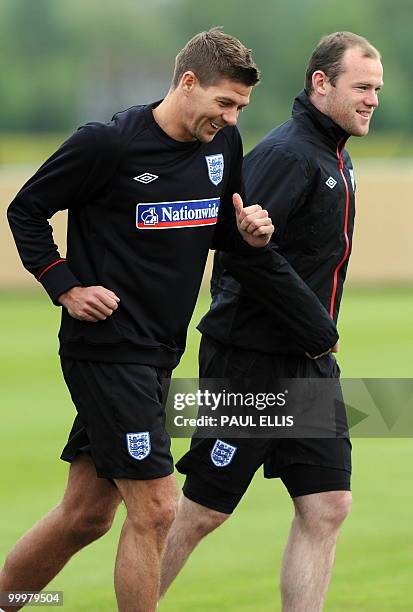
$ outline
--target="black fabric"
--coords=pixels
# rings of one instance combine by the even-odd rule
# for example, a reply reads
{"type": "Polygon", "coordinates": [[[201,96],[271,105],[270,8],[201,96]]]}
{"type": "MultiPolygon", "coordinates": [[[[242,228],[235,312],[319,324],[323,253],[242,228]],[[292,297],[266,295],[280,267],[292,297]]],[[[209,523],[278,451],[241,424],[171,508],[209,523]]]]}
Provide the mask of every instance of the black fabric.
{"type": "Polygon", "coordinates": [[[95,465],[98,476],[110,479],[125,478],[144,480],[167,476],[173,472],[173,462],[170,450],[170,438],[165,429],[165,405],[171,371],[133,363],[127,364],[88,362],[62,358],[61,362],[63,374],[77,412],[67,443],[60,458],[71,463],[79,452],[84,452],[90,455],[95,465]],[[127,434],[145,434],[145,440],[149,438],[150,446],[148,456],[136,459],[129,451],[127,434]]]}
{"type": "Polygon", "coordinates": [[[236,127],[228,126],[219,131],[210,143],[176,141],[169,137],[156,123],[150,106],[134,107],[118,114],[107,124],[94,123],[83,126],[68,139],[21,189],[9,207],[8,218],[22,260],[27,269],[39,279],[55,303],[59,295],[76,285],[102,285],[114,291],[120,299],[119,307],[107,320],[93,324],[72,319],[63,308],[60,335],[60,354],[76,359],[104,362],[111,355],[114,362],[150,363],[164,367],[175,367],[185,347],[187,329],[196,301],[209,248],[237,249],[248,253],[249,246],[240,239],[236,226],[232,196],[235,191],[244,196],[242,177],[242,143],[236,127]],[[218,223],[187,225],[137,228],[137,205],[183,202],[178,212],[185,211],[185,202],[220,200],[218,223]],[[49,218],[62,209],[68,209],[67,261],[63,261],[53,240],[49,218]],[[212,175],[207,157],[221,155],[223,160],[223,175],[212,175]],[[135,179],[146,173],[156,178],[145,183],[135,179]]]}
{"type": "MultiPolygon", "coordinates": [[[[322,488],[329,485],[347,488],[351,470],[351,443],[347,437],[334,438],[278,439],[252,438],[223,438],[223,442],[232,445],[236,450],[230,463],[223,467],[216,467],[211,458],[211,453],[216,442],[213,438],[192,438],[190,450],[177,462],[176,467],[179,472],[188,475],[183,491],[193,501],[222,512],[231,512],[243,496],[258,468],[264,465],[264,475],[268,478],[280,477],[294,496],[327,490],[322,488]],[[333,470],[332,475],[321,470],[320,477],[308,483],[307,493],[303,488],[305,465],[333,470]],[[303,466],[303,473],[299,470],[296,478],[289,468],[295,465],[303,466]],[[219,499],[214,499],[213,492],[219,492],[219,499]]],[[[203,335],[200,350],[200,379],[222,378],[231,381],[254,379],[254,389],[268,389],[275,388],[280,378],[339,378],[339,369],[332,354],[316,360],[291,356],[278,356],[226,346],[203,335]]]]}
{"type": "Polygon", "coordinates": [[[337,322],[342,292],[351,248],[355,209],[353,169],[350,158],[344,148],[348,135],[328,117],[314,107],[304,91],[295,100],[291,119],[270,132],[244,159],[244,178],[248,201],[259,203],[269,211],[275,230],[271,241],[274,259],[251,266],[251,262],[229,253],[216,252],[211,285],[212,305],[198,326],[200,331],[226,344],[277,354],[303,355],[306,351],[315,356],[333,346],[337,337],[335,329],[327,326],[327,316],[337,322]],[[259,267],[263,276],[261,284],[252,280],[259,267]],[[308,291],[312,292],[313,301],[309,296],[308,291]]]}
{"type": "MultiPolygon", "coordinates": [[[[316,466],[307,464],[293,464],[283,469],[280,478],[287,489],[291,498],[313,494],[334,491],[351,491],[351,473],[347,471],[333,468],[316,466]]],[[[233,492],[220,486],[210,479],[205,479],[199,474],[191,474],[187,476],[182,490],[185,497],[203,506],[224,514],[232,514],[241,500],[244,491],[233,492]]]]}
{"type": "Polygon", "coordinates": [[[347,491],[351,490],[351,472],[334,468],[304,464],[294,464],[288,466],[281,471],[280,477],[292,498],[312,494],[333,491],[347,491]]]}

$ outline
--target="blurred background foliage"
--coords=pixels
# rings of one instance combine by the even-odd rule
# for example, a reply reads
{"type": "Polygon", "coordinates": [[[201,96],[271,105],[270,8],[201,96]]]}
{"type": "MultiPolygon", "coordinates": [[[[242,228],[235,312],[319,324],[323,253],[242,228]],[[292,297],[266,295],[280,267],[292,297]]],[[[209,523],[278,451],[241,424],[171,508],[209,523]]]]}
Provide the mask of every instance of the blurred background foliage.
{"type": "MultiPolygon", "coordinates": [[[[412,153],[413,109],[412,69],[413,43],[411,28],[413,5],[410,0],[348,0],[344,3],[336,0],[290,0],[287,4],[268,0],[245,4],[235,0],[212,0],[195,3],[191,0],[116,0],[70,0],[3,0],[0,4],[0,132],[3,136],[2,159],[5,145],[11,143],[8,135],[25,134],[23,142],[27,157],[28,134],[46,132],[69,133],[78,125],[90,120],[108,120],[116,110],[161,98],[169,87],[175,55],[192,34],[218,24],[253,49],[256,61],[262,71],[262,83],[255,91],[251,108],[243,114],[240,124],[248,144],[255,142],[270,128],[288,117],[293,96],[302,88],[305,63],[321,35],[337,30],[351,30],[366,36],[382,52],[385,69],[385,84],[380,112],[374,118],[374,135],[368,145],[361,147],[366,155],[404,156],[412,153]]],[[[19,138],[7,149],[14,162],[13,146],[19,148],[19,138]]]]}

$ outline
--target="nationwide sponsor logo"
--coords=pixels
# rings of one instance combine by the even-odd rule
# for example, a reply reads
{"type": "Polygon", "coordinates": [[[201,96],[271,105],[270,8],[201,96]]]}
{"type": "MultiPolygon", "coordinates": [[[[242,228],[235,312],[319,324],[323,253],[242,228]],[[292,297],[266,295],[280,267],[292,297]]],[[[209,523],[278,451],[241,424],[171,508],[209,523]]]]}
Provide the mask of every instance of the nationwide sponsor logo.
{"type": "Polygon", "coordinates": [[[224,158],[222,154],[213,155],[205,156],[206,161],[208,170],[208,174],[210,179],[212,183],[216,186],[221,182],[223,178],[224,164],[224,158]]]}
{"type": "Polygon", "coordinates": [[[220,204],[220,198],[214,198],[210,199],[151,203],[138,203],[136,209],[136,225],[138,229],[163,229],[193,227],[198,226],[212,225],[217,223],[218,215],[220,204]]]}
{"type": "Polygon", "coordinates": [[[224,467],[228,466],[231,462],[235,454],[237,447],[233,446],[218,439],[217,439],[211,451],[211,459],[214,465],[218,467],[224,467]]]}
{"type": "Polygon", "coordinates": [[[350,170],[349,168],[349,173],[353,190],[353,193],[355,190],[355,184],[354,171],[352,167],[350,170]]]}
{"type": "Polygon", "coordinates": [[[127,448],[129,453],[134,459],[139,460],[143,460],[151,453],[150,432],[137,432],[135,433],[126,433],[127,448]]]}
{"type": "Polygon", "coordinates": [[[147,184],[152,182],[158,179],[160,177],[157,175],[152,174],[147,172],[133,178],[135,180],[144,184],[147,184]]]}
{"type": "Polygon", "coordinates": [[[325,184],[331,189],[332,189],[336,186],[337,182],[331,175],[326,181],[325,184]]]}

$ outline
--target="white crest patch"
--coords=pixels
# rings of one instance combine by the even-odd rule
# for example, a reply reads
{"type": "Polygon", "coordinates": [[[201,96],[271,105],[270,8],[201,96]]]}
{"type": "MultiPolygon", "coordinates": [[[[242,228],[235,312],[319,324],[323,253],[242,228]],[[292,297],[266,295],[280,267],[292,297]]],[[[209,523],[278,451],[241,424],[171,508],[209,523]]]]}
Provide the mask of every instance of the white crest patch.
{"type": "Polygon", "coordinates": [[[228,466],[231,462],[235,454],[237,447],[233,446],[218,439],[217,439],[211,451],[211,459],[215,466],[220,467],[224,467],[228,466]]]}
{"type": "Polygon", "coordinates": [[[126,433],[127,448],[129,453],[134,459],[139,460],[143,460],[150,454],[151,450],[150,436],[149,432],[139,432],[135,433],[126,433]]]}
{"type": "Polygon", "coordinates": [[[208,174],[210,179],[212,183],[216,186],[221,182],[223,178],[224,166],[224,158],[222,154],[213,155],[205,156],[206,164],[207,162],[208,174]]]}
{"type": "Polygon", "coordinates": [[[353,193],[355,190],[355,184],[354,171],[352,167],[349,171],[351,181],[353,190],[353,193]]]}
{"type": "Polygon", "coordinates": [[[331,175],[326,181],[325,184],[331,189],[332,189],[336,186],[337,182],[331,175]]]}

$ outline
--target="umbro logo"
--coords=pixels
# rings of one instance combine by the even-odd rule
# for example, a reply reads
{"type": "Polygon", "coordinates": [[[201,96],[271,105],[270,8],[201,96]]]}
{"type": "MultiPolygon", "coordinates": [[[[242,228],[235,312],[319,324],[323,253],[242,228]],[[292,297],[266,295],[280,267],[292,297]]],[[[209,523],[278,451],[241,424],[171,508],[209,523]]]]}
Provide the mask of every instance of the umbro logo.
{"type": "Polygon", "coordinates": [[[336,186],[337,182],[331,175],[326,181],[325,183],[328,187],[332,189],[336,186]]]}
{"type": "Polygon", "coordinates": [[[144,184],[147,184],[152,182],[158,179],[160,177],[157,175],[152,174],[147,172],[133,178],[135,180],[144,184]]]}

